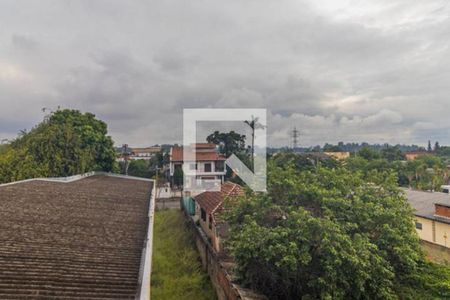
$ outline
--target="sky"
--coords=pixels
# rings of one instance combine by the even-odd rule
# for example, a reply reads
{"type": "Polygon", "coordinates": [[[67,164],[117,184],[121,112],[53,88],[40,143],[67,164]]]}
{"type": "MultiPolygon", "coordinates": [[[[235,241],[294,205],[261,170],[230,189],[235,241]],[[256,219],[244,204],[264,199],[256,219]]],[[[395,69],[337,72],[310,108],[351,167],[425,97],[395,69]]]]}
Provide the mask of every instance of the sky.
{"type": "MultiPolygon", "coordinates": [[[[424,145],[430,140],[450,145],[450,8],[446,1],[380,0],[364,1],[304,0],[231,0],[155,1],[83,0],[49,1],[1,0],[0,8],[0,139],[13,138],[22,129],[29,129],[44,118],[43,109],[71,108],[92,112],[108,124],[109,131],[117,145],[141,146],[182,141],[182,108],[266,108],[269,146],[290,145],[290,132],[295,125],[300,131],[300,146],[343,142],[399,143],[424,145]]],[[[236,126],[246,132],[245,124],[236,126]]]]}

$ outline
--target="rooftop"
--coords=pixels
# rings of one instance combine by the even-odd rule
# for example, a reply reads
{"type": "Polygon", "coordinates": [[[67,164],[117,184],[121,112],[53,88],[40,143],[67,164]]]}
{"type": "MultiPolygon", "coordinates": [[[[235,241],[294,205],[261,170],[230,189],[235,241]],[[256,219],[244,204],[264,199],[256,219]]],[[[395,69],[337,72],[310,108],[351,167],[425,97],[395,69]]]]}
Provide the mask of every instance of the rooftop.
{"type": "MultiPolygon", "coordinates": [[[[196,161],[216,161],[220,160],[224,161],[227,159],[223,155],[219,154],[216,150],[216,146],[213,144],[201,144],[197,144],[196,153],[194,153],[193,148],[187,149],[188,157],[184,159],[187,161],[194,161],[194,156],[196,161]]],[[[171,161],[183,162],[183,147],[173,147],[171,153],[171,161]]]]}
{"type": "Polygon", "coordinates": [[[440,204],[444,206],[450,206],[450,195],[446,193],[436,192],[428,192],[409,189],[404,189],[408,200],[411,205],[414,209],[417,216],[419,216],[447,223],[450,223],[450,220],[444,217],[440,217],[435,215],[435,204],[440,204]]]}
{"type": "Polygon", "coordinates": [[[8,185],[0,186],[0,299],[20,299],[37,297],[48,299],[58,298],[71,299],[134,299],[137,292],[141,256],[148,225],[148,207],[152,187],[150,182],[138,180],[112,177],[103,175],[95,175],[68,183],[34,180],[8,185]]]}
{"type": "Polygon", "coordinates": [[[216,214],[222,209],[223,203],[226,197],[234,197],[239,196],[244,194],[244,190],[240,185],[230,182],[226,182],[221,185],[221,191],[206,191],[193,197],[199,206],[205,210],[207,214],[213,214],[213,219],[216,223],[217,219],[216,214]]]}

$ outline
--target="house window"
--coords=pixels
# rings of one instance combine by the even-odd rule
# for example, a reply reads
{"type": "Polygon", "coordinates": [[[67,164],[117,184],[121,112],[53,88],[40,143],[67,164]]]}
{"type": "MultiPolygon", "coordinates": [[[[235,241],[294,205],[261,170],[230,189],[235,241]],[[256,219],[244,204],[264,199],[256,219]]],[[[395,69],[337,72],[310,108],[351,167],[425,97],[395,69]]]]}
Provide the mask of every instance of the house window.
{"type": "Polygon", "coordinates": [[[422,230],[422,223],[416,222],[415,221],[415,225],[416,229],[422,230]]]}
{"type": "Polygon", "coordinates": [[[204,209],[202,207],[201,212],[201,219],[204,221],[206,221],[206,213],[204,209]]]}
{"type": "Polygon", "coordinates": [[[204,171],[207,172],[211,172],[211,163],[205,163],[204,167],[204,171]]]}
{"type": "Polygon", "coordinates": [[[216,161],[215,164],[215,170],[218,172],[223,172],[224,170],[224,162],[222,161],[216,161]]]}
{"type": "Polygon", "coordinates": [[[209,218],[209,229],[212,229],[212,216],[210,213],[209,218]]]}

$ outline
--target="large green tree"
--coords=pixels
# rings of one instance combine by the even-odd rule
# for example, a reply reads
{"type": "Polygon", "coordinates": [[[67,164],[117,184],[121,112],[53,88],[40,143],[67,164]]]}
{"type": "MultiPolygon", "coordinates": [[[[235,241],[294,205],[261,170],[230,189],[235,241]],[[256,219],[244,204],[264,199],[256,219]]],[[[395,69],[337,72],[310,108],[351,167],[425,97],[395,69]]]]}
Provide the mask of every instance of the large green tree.
{"type": "Polygon", "coordinates": [[[238,133],[234,131],[231,131],[227,133],[223,132],[216,131],[209,135],[206,139],[208,143],[213,143],[218,145],[221,153],[228,157],[232,154],[238,155],[246,150],[245,145],[246,136],[238,133]]]}
{"type": "MultiPolygon", "coordinates": [[[[396,299],[398,295],[398,282],[409,280],[423,266],[423,258],[419,246],[419,241],[414,228],[412,211],[403,194],[397,187],[396,177],[391,173],[372,171],[365,175],[342,168],[322,168],[312,171],[300,171],[293,165],[277,166],[269,162],[267,194],[249,194],[237,203],[232,203],[228,217],[230,228],[228,247],[237,264],[236,270],[242,282],[264,293],[271,299],[396,299]]],[[[449,285],[441,293],[449,293],[449,285]]]]}
{"type": "Polygon", "coordinates": [[[8,147],[0,156],[0,182],[6,182],[35,177],[67,176],[95,170],[111,171],[115,169],[115,153],[111,137],[107,135],[107,123],[97,119],[92,113],[82,113],[76,110],[65,109],[54,112],[48,116],[43,121],[28,132],[22,132],[8,147]]]}

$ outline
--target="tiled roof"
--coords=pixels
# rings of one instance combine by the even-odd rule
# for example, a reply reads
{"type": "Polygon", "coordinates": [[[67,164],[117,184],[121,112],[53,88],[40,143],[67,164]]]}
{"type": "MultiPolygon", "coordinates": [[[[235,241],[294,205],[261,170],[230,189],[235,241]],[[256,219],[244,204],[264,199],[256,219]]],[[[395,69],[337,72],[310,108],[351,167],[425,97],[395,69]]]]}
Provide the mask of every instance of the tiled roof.
{"type": "Polygon", "coordinates": [[[223,203],[226,197],[234,197],[241,196],[245,193],[243,187],[237,184],[230,182],[224,182],[221,187],[221,191],[206,191],[198,195],[193,197],[199,206],[205,210],[207,214],[212,214],[214,222],[216,222],[218,214],[222,211],[223,207],[223,203]]]}
{"type": "Polygon", "coordinates": [[[447,223],[450,223],[450,221],[446,218],[440,217],[435,215],[435,204],[441,204],[446,206],[450,205],[450,195],[445,193],[439,192],[428,192],[409,189],[404,189],[408,201],[415,211],[415,215],[447,223]]]}
{"type": "Polygon", "coordinates": [[[162,151],[161,147],[148,147],[144,148],[132,148],[132,152],[136,154],[139,153],[158,153],[162,151]]]}
{"type": "Polygon", "coordinates": [[[134,299],[137,291],[140,261],[148,224],[148,204],[152,187],[150,182],[96,175],[68,183],[39,181],[24,182],[0,187],[0,299],[134,299]]]}
{"type": "MultiPolygon", "coordinates": [[[[227,159],[222,155],[218,154],[215,150],[215,148],[212,150],[208,152],[199,152],[197,147],[197,152],[195,156],[196,161],[223,161],[227,159]]],[[[183,148],[181,147],[173,147],[172,150],[171,157],[171,161],[177,161],[182,162],[183,160],[183,148]]],[[[189,161],[194,161],[194,152],[189,149],[188,154],[189,152],[189,156],[184,160],[189,161]]]]}

